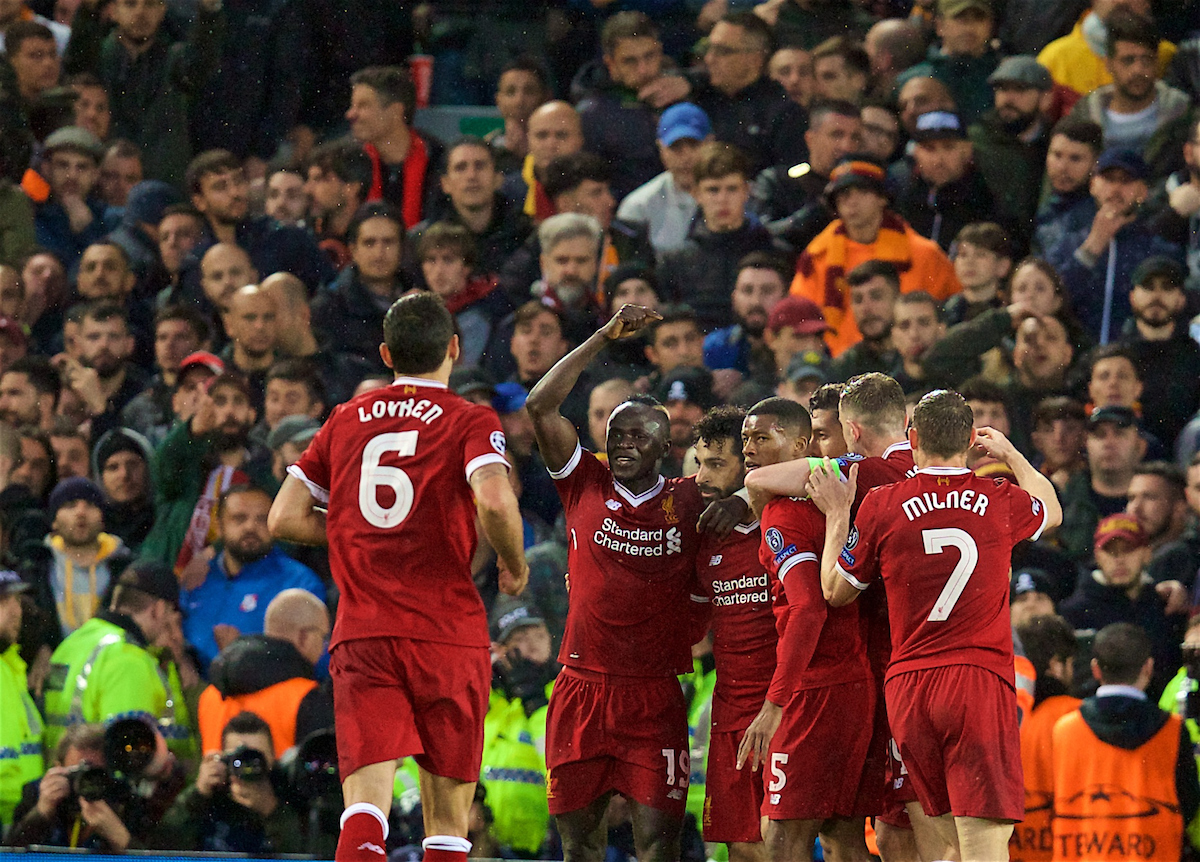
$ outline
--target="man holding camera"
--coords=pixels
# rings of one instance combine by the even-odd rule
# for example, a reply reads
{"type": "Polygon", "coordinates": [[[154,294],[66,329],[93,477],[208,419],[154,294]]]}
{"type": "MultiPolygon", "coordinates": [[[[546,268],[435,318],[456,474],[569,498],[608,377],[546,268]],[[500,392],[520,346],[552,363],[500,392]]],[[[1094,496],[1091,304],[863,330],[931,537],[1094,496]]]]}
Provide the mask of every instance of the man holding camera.
{"type": "Polygon", "coordinates": [[[25,662],[20,658],[18,642],[22,621],[21,593],[30,587],[13,571],[0,571],[0,830],[9,824],[24,783],[39,776],[44,768],[41,742],[42,720],[28,692],[25,662]]]}
{"type": "Polygon", "coordinates": [[[297,814],[280,795],[281,788],[275,766],[274,746],[269,725],[254,712],[241,712],[229,720],[222,732],[222,751],[210,753],[201,763],[195,784],[182,793],[163,819],[156,842],[158,848],[193,851],[249,853],[255,855],[305,852],[302,825],[297,814]]]}

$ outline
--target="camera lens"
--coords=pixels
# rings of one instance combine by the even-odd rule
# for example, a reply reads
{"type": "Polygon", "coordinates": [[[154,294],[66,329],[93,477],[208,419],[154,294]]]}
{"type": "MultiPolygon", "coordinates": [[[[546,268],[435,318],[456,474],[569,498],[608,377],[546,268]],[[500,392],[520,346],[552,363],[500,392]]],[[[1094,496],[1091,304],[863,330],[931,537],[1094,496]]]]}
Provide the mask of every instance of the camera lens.
{"type": "Polygon", "coordinates": [[[153,761],[157,748],[157,732],[142,718],[126,718],[113,721],[105,731],[104,748],[107,762],[114,771],[128,778],[139,777],[153,761]]]}

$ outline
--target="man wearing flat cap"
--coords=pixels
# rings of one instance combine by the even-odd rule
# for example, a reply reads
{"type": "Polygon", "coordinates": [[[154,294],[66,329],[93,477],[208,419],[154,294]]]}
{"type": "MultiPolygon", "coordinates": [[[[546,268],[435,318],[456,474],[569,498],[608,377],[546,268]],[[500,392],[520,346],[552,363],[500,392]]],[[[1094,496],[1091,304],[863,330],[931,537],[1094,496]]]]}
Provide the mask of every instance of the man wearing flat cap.
{"type": "Polygon", "coordinates": [[[35,216],[36,240],[41,247],[54,253],[72,276],[86,246],[103,238],[116,226],[116,221],[106,218],[106,205],[91,194],[99,178],[100,164],[104,154],[103,144],[93,133],[76,125],[57,129],[46,138],[42,168],[50,188],[50,199],[38,206],[35,216]]]}

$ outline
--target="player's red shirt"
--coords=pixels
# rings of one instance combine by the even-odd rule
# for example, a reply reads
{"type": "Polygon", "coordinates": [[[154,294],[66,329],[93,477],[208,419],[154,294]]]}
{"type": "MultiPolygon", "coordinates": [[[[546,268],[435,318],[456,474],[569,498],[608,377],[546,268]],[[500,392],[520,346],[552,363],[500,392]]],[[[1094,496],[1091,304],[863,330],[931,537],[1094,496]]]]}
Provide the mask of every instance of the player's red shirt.
{"type": "Polygon", "coordinates": [[[331,642],[382,636],[395,636],[469,646],[485,646],[489,643],[485,609],[471,577],[470,562],[476,546],[475,507],[468,479],[475,470],[490,463],[504,464],[505,439],[497,415],[489,407],[472,404],[432,380],[401,377],[388,387],[372,390],[335,408],[299,461],[289,469],[328,508],[327,529],[330,566],[341,596],[331,642]]]}
{"type": "Polygon", "coordinates": [[[689,673],[692,668],[690,635],[694,603],[702,601],[695,575],[695,562],[700,543],[696,525],[704,504],[693,479],[662,480],[639,496],[615,482],[609,469],[591,453],[578,447],[562,470],[551,473],[564,506],[568,535],[570,602],[559,660],[564,666],[614,675],[656,677],[689,673]]]}
{"type": "Polygon", "coordinates": [[[756,521],[753,525],[740,525],[723,541],[704,535],[696,564],[698,580],[711,605],[711,626],[716,673],[712,710],[712,725],[714,732],[745,730],[760,710],[775,668],[777,637],[767,572],[759,562],[760,530],[756,521]]]}
{"type": "Polygon", "coordinates": [[[820,581],[820,555],[824,546],[825,518],[810,500],[780,497],[769,501],[762,513],[761,526],[763,539],[760,549],[760,561],[770,574],[779,641],[776,667],[768,695],[772,703],[783,707],[797,691],[857,681],[870,677],[858,607],[854,604],[834,609],[825,602],[820,581]]]}
{"type": "Polygon", "coordinates": [[[937,467],[921,469],[910,479],[869,491],[861,506],[837,565],[839,573],[858,589],[865,589],[876,576],[881,576],[887,596],[892,637],[892,656],[886,676],[924,668],[966,663],[991,670],[1003,679],[1013,682],[1013,650],[1008,598],[1012,547],[1022,539],[1037,539],[1045,525],[1046,511],[1043,503],[1012,483],[979,478],[966,468],[937,467]]]}

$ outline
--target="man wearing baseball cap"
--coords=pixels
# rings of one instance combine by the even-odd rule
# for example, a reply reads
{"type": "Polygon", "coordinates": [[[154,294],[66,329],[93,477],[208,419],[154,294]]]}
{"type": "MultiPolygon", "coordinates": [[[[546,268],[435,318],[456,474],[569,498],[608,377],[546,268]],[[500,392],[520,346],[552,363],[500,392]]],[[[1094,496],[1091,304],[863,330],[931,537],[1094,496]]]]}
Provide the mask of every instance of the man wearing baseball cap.
{"type": "Polygon", "coordinates": [[[172,644],[182,642],[179,626],[179,581],[167,565],[141,560],[125,569],[115,580],[108,606],[66,638],[54,651],[45,685],[46,745],[52,750],[67,727],[83,722],[103,722],[115,716],[144,716],[153,720],[173,751],[180,756],[195,756],[195,747],[175,660],[172,644]]]}
{"type": "Polygon", "coordinates": [[[20,800],[24,784],[39,778],[44,770],[42,739],[43,727],[41,717],[30,695],[26,672],[26,664],[20,657],[18,640],[21,634],[22,618],[21,594],[30,588],[14,571],[0,571],[0,755],[0,817],[0,829],[10,825],[14,808],[20,800]]]}
{"type": "Polygon", "coordinates": [[[891,199],[883,167],[865,157],[851,156],[835,167],[825,191],[827,201],[838,217],[821,232],[800,255],[791,288],[791,295],[810,299],[820,307],[830,328],[825,337],[826,344],[834,358],[863,338],[855,323],[846,276],[860,264],[870,260],[886,261],[894,264],[899,274],[901,294],[920,289],[928,292],[940,302],[961,290],[953,265],[937,244],[919,234],[888,206],[891,199]]]}
{"type": "Polygon", "coordinates": [[[1155,664],[1154,676],[1147,693],[1154,702],[1181,663],[1180,645],[1186,626],[1187,612],[1168,615],[1166,609],[1171,587],[1169,583],[1155,584],[1146,571],[1153,553],[1144,529],[1134,517],[1124,512],[1103,518],[1096,527],[1093,538],[1096,566],[1089,577],[1080,580],[1074,593],[1059,605],[1059,613],[1077,629],[1099,630],[1114,623],[1131,623],[1143,629],[1150,638],[1155,664]]]}
{"type": "Polygon", "coordinates": [[[793,357],[804,352],[824,353],[824,336],[829,327],[821,310],[813,301],[801,297],[787,296],[776,304],[770,312],[763,335],[767,346],[775,357],[777,379],[785,378],[793,357]]]}
{"type": "Polygon", "coordinates": [[[666,170],[629,193],[621,202],[616,214],[617,218],[627,223],[646,226],[651,244],[658,255],[683,246],[690,225],[698,208],[692,193],[694,182],[693,170],[701,144],[712,138],[712,126],[706,113],[694,104],[682,101],[666,109],[659,119],[656,138],[659,157],[666,170]]]}

